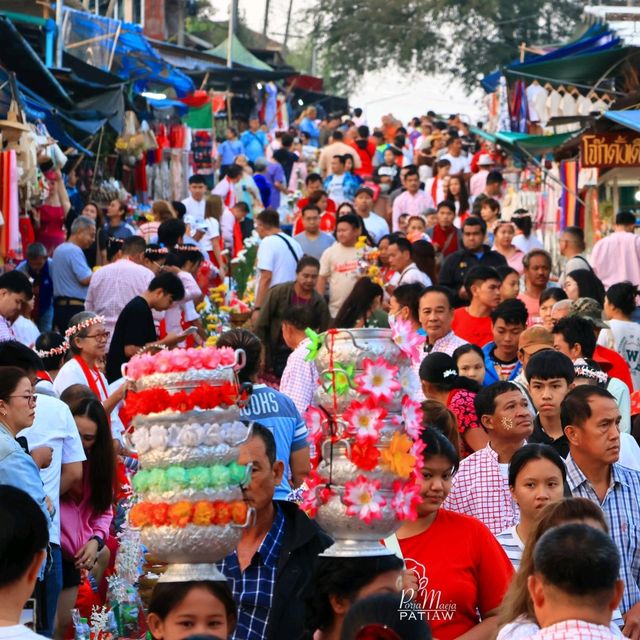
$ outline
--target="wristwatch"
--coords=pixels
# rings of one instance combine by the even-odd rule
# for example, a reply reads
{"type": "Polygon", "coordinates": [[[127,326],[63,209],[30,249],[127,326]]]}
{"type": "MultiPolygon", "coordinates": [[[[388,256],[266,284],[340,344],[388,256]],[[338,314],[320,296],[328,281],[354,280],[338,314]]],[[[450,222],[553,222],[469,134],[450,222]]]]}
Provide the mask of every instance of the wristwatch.
{"type": "Polygon", "coordinates": [[[90,538],[90,540],[96,540],[98,543],[98,552],[99,552],[103,549],[105,545],[105,541],[99,536],[95,535],[90,538]]]}

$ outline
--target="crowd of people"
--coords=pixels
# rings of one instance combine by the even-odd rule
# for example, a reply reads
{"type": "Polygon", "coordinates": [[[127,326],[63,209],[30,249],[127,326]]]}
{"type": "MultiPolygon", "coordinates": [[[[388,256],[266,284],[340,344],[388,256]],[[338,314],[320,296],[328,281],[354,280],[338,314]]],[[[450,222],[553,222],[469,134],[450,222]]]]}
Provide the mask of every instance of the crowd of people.
{"type": "Polygon", "coordinates": [[[640,277],[640,242],[634,213],[618,212],[612,232],[588,248],[581,228],[569,227],[559,232],[560,261],[546,252],[528,210],[505,214],[500,152],[475,139],[459,116],[443,120],[430,113],[403,126],[390,115],[371,130],[358,109],[350,116],[320,119],[310,106],[289,131],[270,137],[253,117],[242,134],[230,127],[218,149],[218,181],[211,189],[207,177],[192,175],[184,202],[152,202],[153,220],[136,216],[121,200],[101,204],[69,198],[61,181],[22,262],[0,275],[0,604],[0,639],[38,637],[19,623],[26,599],[35,597],[37,634],[64,639],[80,589],[88,588],[99,601],[114,558],[125,509],[121,485],[137,466],[125,436],[126,363],[137,353],[210,343],[199,309],[211,286],[228,281],[246,239],[259,237],[254,273],[254,298],[245,325],[213,336],[215,345],[243,349],[247,360],[238,377],[254,389],[241,417],[253,423],[252,435],[241,448],[239,463],[254,466],[243,496],[257,514],[233,552],[217,565],[228,581],[156,585],[147,610],[148,629],[155,640],[210,636],[248,640],[313,637],[317,640],[487,639],[640,638],[640,325],[637,311],[640,277]],[[316,365],[306,357],[310,330],[387,328],[405,322],[425,344],[413,367],[417,380],[412,399],[422,403],[424,459],[418,515],[384,542],[394,553],[372,557],[320,557],[332,538],[294,502],[314,459],[304,418],[319,382],[316,365]],[[301,181],[305,189],[289,211],[287,203],[301,181]]]}

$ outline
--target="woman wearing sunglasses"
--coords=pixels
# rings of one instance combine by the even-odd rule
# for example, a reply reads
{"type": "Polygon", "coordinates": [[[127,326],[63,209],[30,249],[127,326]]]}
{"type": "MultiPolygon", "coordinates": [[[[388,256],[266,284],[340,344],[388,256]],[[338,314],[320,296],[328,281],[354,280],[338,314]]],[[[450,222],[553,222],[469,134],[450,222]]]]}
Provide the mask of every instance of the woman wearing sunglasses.
{"type": "Polygon", "coordinates": [[[39,505],[47,517],[47,523],[51,522],[50,512],[53,508],[51,503],[45,495],[40,473],[36,463],[16,439],[17,434],[22,430],[32,426],[35,416],[35,403],[36,399],[31,382],[22,369],[7,366],[0,368],[0,484],[7,484],[21,489],[30,495],[39,505]]]}
{"type": "Polygon", "coordinates": [[[451,640],[455,638],[481,640],[493,637],[496,631],[496,614],[514,572],[513,567],[499,544],[486,526],[475,518],[452,512],[441,508],[450,491],[452,479],[458,468],[460,457],[449,440],[434,428],[426,428],[421,437],[425,446],[422,472],[421,504],[417,506],[418,518],[412,522],[405,522],[396,535],[407,570],[413,572],[414,603],[424,612],[424,619],[429,622],[433,636],[439,640],[451,640]]]}

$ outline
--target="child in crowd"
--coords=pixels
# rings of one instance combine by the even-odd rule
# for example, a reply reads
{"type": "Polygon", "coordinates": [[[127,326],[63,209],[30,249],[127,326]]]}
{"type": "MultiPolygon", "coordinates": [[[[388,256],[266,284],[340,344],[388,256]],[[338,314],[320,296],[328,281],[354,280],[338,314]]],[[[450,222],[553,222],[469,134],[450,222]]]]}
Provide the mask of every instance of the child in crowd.
{"type": "Polygon", "coordinates": [[[234,630],[237,618],[237,609],[229,587],[225,581],[191,581],[193,582],[159,583],[154,588],[148,610],[148,626],[154,640],[181,640],[188,637],[203,636],[224,639],[230,637],[234,630]]]}
{"type": "Polygon", "coordinates": [[[522,366],[518,357],[518,351],[520,335],[525,331],[528,316],[525,305],[519,300],[514,299],[502,302],[491,314],[493,341],[485,345],[483,349],[485,359],[486,375],[483,384],[487,385],[502,380],[514,381],[518,377],[522,366]]]}
{"type": "Polygon", "coordinates": [[[569,453],[569,444],[562,426],[560,414],[561,403],[573,385],[575,373],[572,361],[564,354],[554,350],[543,350],[532,356],[527,365],[525,371],[529,386],[529,392],[537,412],[534,422],[533,434],[527,442],[548,444],[565,459],[569,453]]]}

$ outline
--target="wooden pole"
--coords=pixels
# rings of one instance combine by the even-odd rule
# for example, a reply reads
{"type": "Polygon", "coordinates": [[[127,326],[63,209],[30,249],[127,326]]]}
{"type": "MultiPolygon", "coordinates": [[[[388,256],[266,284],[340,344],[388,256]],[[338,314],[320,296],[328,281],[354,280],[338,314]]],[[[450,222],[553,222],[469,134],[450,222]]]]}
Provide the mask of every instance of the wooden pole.
{"type": "Polygon", "coordinates": [[[283,44],[286,51],[287,46],[289,34],[292,11],[293,0],[289,0],[289,5],[287,14],[287,18],[283,44]]]}
{"type": "Polygon", "coordinates": [[[267,35],[268,22],[270,6],[270,0],[266,0],[265,5],[265,10],[263,28],[263,37],[267,35]]]}

